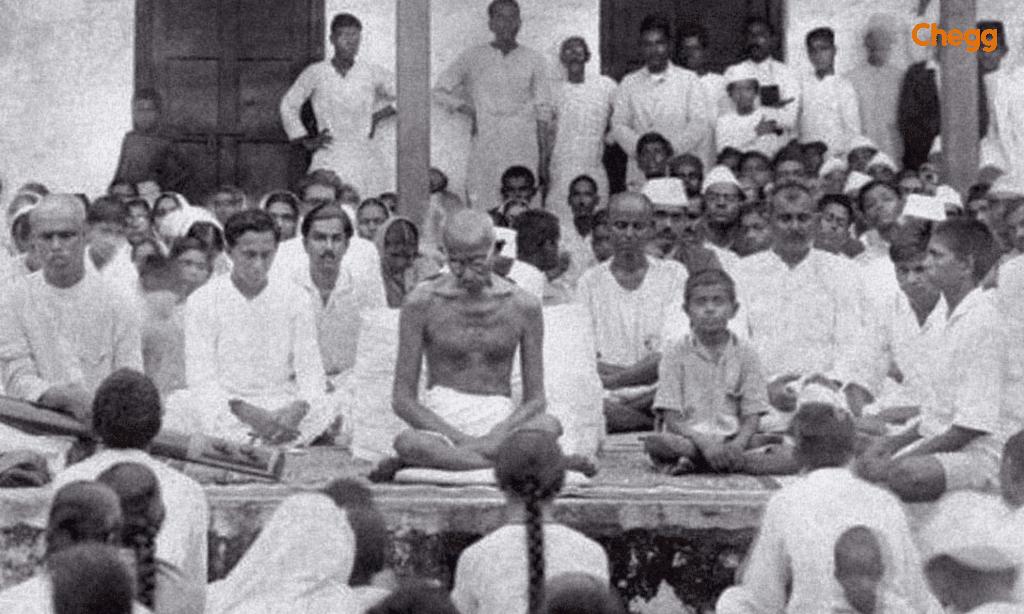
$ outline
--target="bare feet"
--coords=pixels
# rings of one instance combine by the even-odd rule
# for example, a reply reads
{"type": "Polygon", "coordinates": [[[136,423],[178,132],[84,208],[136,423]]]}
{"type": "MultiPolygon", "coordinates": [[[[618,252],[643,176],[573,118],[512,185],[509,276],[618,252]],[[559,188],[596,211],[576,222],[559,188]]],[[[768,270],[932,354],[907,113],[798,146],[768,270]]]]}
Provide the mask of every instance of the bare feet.
{"type": "Polygon", "coordinates": [[[575,454],[565,456],[566,469],[570,471],[575,471],[580,473],[589,478],[594,476],[599,472],[596,464],[586,456],[575,454]]]}
{"type": "Polygon", "coordinates": [[[666,475],[679,476],[696,472],[696,467],[693,461],[687,457],[680,457],[675,463],[674,465],[669,466],[666,475]]]}
{"type": "Polygon", "coordinates": [[[369,481],[376,483],[389,482],[393,481],[395,476],[398,471],[408,466],[400,457],[389,457],[379,462],[376,468],[373,469],[368,476],[369,481]]]}

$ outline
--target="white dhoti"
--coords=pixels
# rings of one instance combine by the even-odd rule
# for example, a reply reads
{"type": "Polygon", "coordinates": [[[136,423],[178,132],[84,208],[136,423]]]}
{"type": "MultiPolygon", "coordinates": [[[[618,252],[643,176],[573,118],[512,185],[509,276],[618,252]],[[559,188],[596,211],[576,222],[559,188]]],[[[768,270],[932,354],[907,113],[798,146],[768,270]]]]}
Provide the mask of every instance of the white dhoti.
{"type": "Polygon", "coordinates": [[[515,408],[512,398],[498,395],[480,395],[466,393],[442,386],[435,386],[423,392],[421,399],[421,403],[455,428],[473,437],[480,437],[486,435],[498,424],[512,414],[515,408]]]}
{"type": "MultiPolygon", "coordinates": [[[[242,397],[221,389],[187,389],[174,392],[166,399],[163,428],[191,434],[202,434],[247,444],[252,435],[252,427],[238,419],[230,410],[229,400],[240,399],[269,411],[275,411],[296,400],[296,396],[279,393],[270,393],[262,395],[242,397]]],[[[325,394],[309,401],[309,410],[298,426],[300,436],[291,443],[296,446],[310,443],[331,426],[340,412],[335,394],[325,394]]]]}

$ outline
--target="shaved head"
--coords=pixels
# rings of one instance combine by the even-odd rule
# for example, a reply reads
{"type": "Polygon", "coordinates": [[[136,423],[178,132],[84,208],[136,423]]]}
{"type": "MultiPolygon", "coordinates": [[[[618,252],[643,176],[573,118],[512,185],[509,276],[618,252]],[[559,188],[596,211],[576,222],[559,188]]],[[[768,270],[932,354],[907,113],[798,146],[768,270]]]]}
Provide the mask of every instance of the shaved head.
{"type": "Polygon", "coordinates": [[[83,278],[85,273],[86,221],[86,212],[84,203],[76,196],[69,194],[50,194],[45,196],[36,208],[30,212],[30,222],[33,245],[42,267],[45,280],[53,286],[64,288],[71,287],[83,278]]]}
{"type": "Polygon", "coordinates": [[[443,243],[448,252],[484,247],[490,249],[496,241],[496,237],[492,220],[488,215],[482,212],[467,209],[458,211],[449,218],[445,226],[443,234],[443,243]]]}
{"type": "Polygon", "coordinates": [[[470,293],[478,293],[491,284],[492,267],[496,237],[492,219],[483,212],[466,209],[456,212],[448,220],[443,233],[443,241],[449,267],[459,286],[470,293]]]}
{"type": "Polygon", "coordinates": [[[30,212],[30,221],[33,228],[46,221],[57,219],[75,224],[80,228],[84,228],[86,221],[86,208],[80,198],[71,194],[50,194],[43,197],[37,207],[30,212]]]}
{"type": "Polygon", "coordinates": [[[650,200],[644,195],[631,192],[622,192],[612,196],[609,200],[608,205],[608,214],[610,219],[625,212],[634,213],[645,213],[653,217],[654,207],[650,200]]]}

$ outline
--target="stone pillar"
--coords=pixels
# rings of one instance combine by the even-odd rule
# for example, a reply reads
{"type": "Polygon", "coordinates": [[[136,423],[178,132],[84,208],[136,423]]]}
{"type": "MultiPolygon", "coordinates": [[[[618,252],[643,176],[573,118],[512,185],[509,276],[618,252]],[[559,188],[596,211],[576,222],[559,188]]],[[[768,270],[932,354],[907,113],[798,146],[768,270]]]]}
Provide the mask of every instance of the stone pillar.
{"type": "MultiPolygon", "coordinates": [[[[964,195],[977,177],[979,158],[978,62],[976,53],[968,52],[963,44],[955,47],[948,44],[939,48],[941,68],[941,84],[940,89],[942,150],[945,164],[944,175],[945,181],[964,195]]],[[[948,32],[953,28],[964,32],[976,26],[976,0],[942,0],[940,7],[940,27],[948,32]]]]}
{"type": "Polygon", "coordinates": [[[423,219],[429,198],[430,128],[431,95],[430,86],[430,0],[398,0],[396,4],[397,32],[397,161],[397,192],[399,196],[399,213],[418,223],[423,219]]]}

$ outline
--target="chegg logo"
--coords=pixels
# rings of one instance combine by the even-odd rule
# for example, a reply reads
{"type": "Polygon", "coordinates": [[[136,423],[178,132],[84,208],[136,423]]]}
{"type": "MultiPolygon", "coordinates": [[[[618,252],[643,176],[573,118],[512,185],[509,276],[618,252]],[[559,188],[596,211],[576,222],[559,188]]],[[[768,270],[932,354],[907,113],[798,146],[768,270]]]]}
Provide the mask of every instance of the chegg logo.
{"type": "Polygon", "coordinates": [[[985,52],[994,51],[997,47],[998,30],[994,29],[981,30],[973,28],[963,32],[957,29],[952,29],[948,31],[939,28],[937,23],[918,23],[912,30],[912,41],[920,46],[944,46],[948,44],[955,47],[965,43],[968,52],[977,52],[983,43],[985,52]],[[931,34],[930,38],[919,38],[920,30],[930,30],[931,34]]]}

